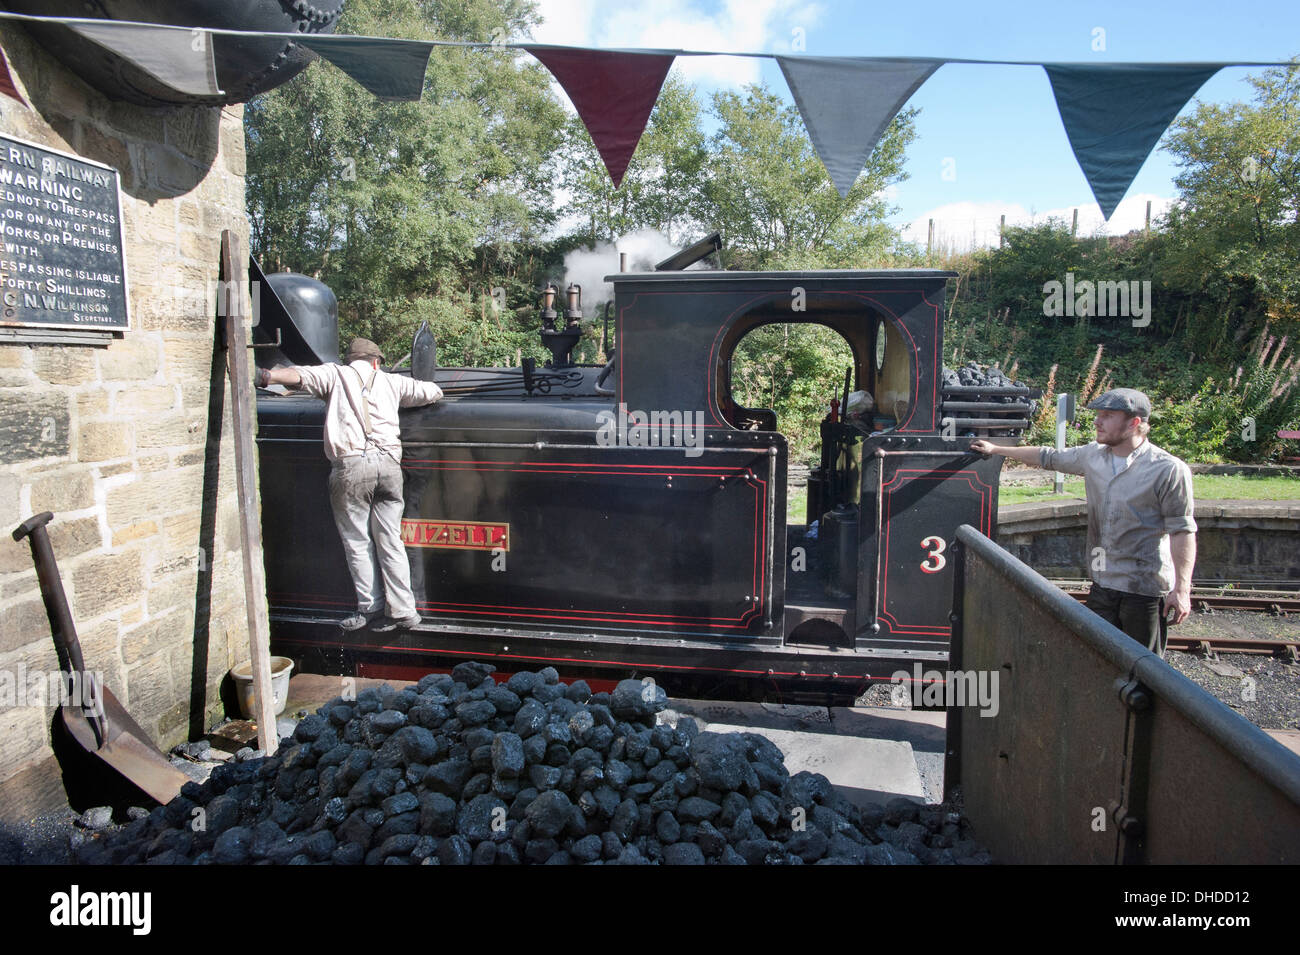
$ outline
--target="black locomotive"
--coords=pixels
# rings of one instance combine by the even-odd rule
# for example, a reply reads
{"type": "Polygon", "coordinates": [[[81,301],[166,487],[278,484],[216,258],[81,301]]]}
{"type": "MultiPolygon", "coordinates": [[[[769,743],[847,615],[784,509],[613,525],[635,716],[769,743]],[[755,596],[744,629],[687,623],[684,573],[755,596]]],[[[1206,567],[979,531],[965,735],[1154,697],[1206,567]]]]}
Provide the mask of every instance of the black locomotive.
{"type": "MultiPolygon", "coordinates": [[[[540,333],[553,359],[512,369],[439,367],[429,329],[417,333],[407,374],[440,383],[448,397],[432,406],[402,411],[406,509],[403,528],[422,625],[406,633],[343,632],[336,622],[356,608],[327,496],[321,401],[305,396],[258,392],[258,436],[268,596],[274,649],[319,671],[402,678],[469,657],[493,662],[503,671],[548,665],[590,681],[648,677],[686,693],[843,699],[914,661],[946,660],[953,581],[946,551],[963,522],[995,534],[1000,461],[969,453],[971,435],[1017,434],[1027,426],[1033,391],[1017,386],[943,386],[943,297],[951,271],[915,270],[772,273],[669,270],[611,275],[617,357],[606,366],[572,365],[569,356],[579,334],[580,301],[571,293],[567,317],[547,292],[540,333]],[[809,526],[786,524],[787,444],[773,410],[741,407],[731,392],[730,367],[738,342],[758,325],[817,322],[843,335],[855,359],[846,386],[872,396],[868,413],[821,423],[821,464],[809,479],[809,526]]],[[[303,276],[255,274],[263,290],[256,340],[280,344],[257,352],[260,364],[338,361],[338,333],[328,289],[303,276]]]]}

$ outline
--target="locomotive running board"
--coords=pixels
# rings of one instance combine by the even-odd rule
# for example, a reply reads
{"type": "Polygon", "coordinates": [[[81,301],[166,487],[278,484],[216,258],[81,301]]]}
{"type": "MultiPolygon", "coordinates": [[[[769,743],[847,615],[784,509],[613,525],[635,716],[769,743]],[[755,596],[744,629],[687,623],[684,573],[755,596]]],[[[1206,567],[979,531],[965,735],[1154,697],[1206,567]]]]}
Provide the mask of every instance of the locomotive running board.
{"type": "Polygon", "coordinates": [[[912,663],[945,664],[948,653],[933,651],[832,649],[751,642],[743,644],[605,634],[597,635],[423,623],[410,630],[383,634],[367,630],[342,633],[334,620],[287,614],[273,614],[275,652],[298,659],[309,673],[318,670],[334,675],[353,675],[361,663],[382,663],[427,670],[440,668],[447,662],[474,659],[495,663],[503,672],[550,664],[569,676],[616,678],[654,674],[664,682],[675,676],[744,680],[767,683],[774,679],[805,681],[809,691],[859,694],[874,682],[887,682],[899,669],[910,670],[912,663]],[[438,634],[436,647],[421,639],[421,634],[438,634]]]}

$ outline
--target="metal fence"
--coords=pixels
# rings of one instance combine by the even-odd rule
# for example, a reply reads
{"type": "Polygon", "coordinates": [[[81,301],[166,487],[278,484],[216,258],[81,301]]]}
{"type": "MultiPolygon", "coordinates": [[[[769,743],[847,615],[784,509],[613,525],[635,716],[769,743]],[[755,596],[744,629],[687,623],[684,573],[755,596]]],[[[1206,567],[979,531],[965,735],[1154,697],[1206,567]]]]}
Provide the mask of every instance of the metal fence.
{"type": "Polygon", "coordinates": [[[1063,593],[969,525],[958,530],[951,672],[997,674],[997,707],[949,706],[946,786],[958,784],[977,839],[1000,861],[1019,863],[1300,863],[1300,758],[1124,634],[1063,593]]]}

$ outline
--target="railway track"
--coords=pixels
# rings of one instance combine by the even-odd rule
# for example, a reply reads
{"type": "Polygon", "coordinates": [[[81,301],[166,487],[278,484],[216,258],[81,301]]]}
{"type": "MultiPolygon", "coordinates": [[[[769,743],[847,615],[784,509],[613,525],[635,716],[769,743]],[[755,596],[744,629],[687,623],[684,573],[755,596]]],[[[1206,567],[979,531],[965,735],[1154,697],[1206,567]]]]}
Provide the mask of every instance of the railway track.
{"type": "MultiPolygon", "coordinates": [[[[1282,616],[1300,612],[1300,593],[1293,591],[1242,588],[1233,584],[1231,590],[1218,586],[1193,587],[1191,599],[1193,612],[1212,613],[1221,610],[1261,612],[1282,616]]],[[[1205,653],[1208,657],[1220,653],[1233,653],[1282,656],[1293,662],[1300,662],[1300,640],[1234,637],[1219,635],[1208,637],[1177,634],[1171,630],[1167,637],[1167,648],[1174,650],[1205,653]]],[[[1053,579],[1053,583],[1080,602],[1086,601],[1089,582],[1075,579],[1053,579]]]]}

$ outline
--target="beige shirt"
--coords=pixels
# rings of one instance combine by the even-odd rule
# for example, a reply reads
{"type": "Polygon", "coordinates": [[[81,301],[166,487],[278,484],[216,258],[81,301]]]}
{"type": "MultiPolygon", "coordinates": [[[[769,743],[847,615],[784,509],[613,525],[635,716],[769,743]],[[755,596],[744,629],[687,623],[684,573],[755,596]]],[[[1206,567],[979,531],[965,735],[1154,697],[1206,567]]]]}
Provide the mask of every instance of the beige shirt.
{"type": "Polygon", "coordinates": [[[294,367],[302,379],[301,390],[327,402],[324,430],[325,453],[330,461],[363,453],[368,446],[383,449],[400,462],[402,454],[398,409],[429,404],[440,399],[444,394],[437,384],[373,369],[369,361],[359,358],[349,365],[333,364],[294,367]],[[369,410],[370,439],[366,438],[363,407],[369,410]]]}
{"type": "Polygon", "coordinates": [[[1039,448],[1041,468],[1084,476],[1088,510],[1088,560],[1092,579],[1101,586],[1120,591],[1161,597],[1173,590],[1175,574],[1168,534],[1196,531],[1191,471],[1184,462],[1145,439],[1126,459],[1112,454],[1108,446],[1095,443],[1059,451],[1045,447],[1039,448]]]}

